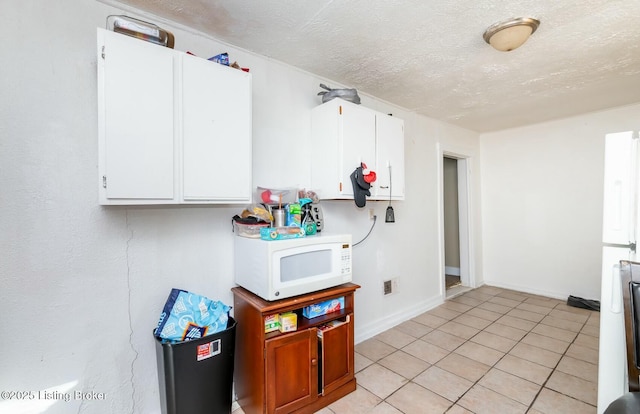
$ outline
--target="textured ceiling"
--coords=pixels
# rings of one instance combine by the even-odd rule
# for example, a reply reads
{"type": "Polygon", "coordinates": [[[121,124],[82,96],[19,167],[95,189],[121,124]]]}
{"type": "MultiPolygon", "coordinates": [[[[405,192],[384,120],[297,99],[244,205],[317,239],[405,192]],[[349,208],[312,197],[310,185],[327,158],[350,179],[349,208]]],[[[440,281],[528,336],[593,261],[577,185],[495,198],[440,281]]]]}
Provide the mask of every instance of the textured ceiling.
{"type": "Polygon", "coordinates": [[[187,26],[239,47],[289,64],[424,115],[479,132],[504,129],[640,102],[640,0],[525,0],[515,1],[481,0],[406,1],[358,0],[125,0],[121,3],[187,26]],[[499,21],[522,16],[536,17],[541,21],[540,27],[526,44],[512,52],[498,52],[484,42],[482,35],[487,27],[499,21]]]}

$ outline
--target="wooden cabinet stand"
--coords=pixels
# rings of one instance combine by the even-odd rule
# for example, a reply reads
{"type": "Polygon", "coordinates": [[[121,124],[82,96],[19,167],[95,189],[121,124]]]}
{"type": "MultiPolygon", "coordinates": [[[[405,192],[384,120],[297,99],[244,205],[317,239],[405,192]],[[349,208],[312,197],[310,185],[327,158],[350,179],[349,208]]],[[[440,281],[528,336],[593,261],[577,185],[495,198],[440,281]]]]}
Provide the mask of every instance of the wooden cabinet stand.
{"type": "Polygon", "coordinates": [[[238,401],[245,414],[313,413],[355,390],[357,385],[354,373],[354,293],[360,286],[348,283],[308,294],[276,301],[267,301],[240,287],[232,288],[234,296],[234,318],[237,322],[234,379],[238,401]],[[265,317],[294,311],[297,315],[297,330],[292,332],[277,331],[265,333],[265,317]],[[344,309],[311,319],[303,317],[302,312],[304,307],[340,297],[344,297],[344,309]]]}

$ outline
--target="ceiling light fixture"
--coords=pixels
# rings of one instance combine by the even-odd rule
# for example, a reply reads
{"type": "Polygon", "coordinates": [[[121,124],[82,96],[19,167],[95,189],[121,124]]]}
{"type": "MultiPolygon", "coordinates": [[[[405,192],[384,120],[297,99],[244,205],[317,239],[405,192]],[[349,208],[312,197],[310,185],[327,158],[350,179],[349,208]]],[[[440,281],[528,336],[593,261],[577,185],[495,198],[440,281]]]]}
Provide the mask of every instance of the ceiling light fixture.
{"type": "Polygon", "coordinates": [[[510,51],[517,48],[526,42],[530,35],[534,33],[541,22],[535,18],[525,17],[520,17],[497,23],[490,26],[485,32],[483,36],[485,41],[497,50],[502,51],[510,51]]]}

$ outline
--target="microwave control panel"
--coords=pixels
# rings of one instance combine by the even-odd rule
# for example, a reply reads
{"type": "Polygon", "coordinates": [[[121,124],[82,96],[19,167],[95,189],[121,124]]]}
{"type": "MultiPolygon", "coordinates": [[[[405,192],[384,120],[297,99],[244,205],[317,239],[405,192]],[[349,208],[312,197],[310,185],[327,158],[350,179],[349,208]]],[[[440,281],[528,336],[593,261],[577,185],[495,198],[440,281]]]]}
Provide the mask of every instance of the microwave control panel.
{"type": "Polygon", "coordinates": [[[342,249],[341,256],[341,274],[350,274],[351,272],[351,248],[350,244],[344,244],[342,249]]]}

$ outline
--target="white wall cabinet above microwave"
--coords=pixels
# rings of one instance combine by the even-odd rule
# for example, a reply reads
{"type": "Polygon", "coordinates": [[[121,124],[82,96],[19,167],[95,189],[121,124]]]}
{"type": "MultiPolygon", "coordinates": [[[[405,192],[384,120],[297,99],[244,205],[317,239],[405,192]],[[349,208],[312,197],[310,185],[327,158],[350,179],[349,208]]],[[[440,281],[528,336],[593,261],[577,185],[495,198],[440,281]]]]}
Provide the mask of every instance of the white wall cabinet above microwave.
{"type": "Polygon", "coordinates": [[[312,109],[312,127],[311,188],[316,191],[321,199],[352,199],[354,194],[350,176],[362,161],[371,170],[376,172],[377,180],[371,184],[369,200],[403,200],[405,193],[404,166],[404,124],[403,120],[336,98],[312,109]]]}
{"type": "Polygon", "coordinates": [[[167,48],[99,28],[98,35],[99,194],[100,204],[229,204],[250,202],[252,166],[251,74],[167,48]]]}

